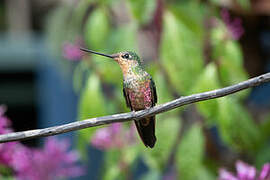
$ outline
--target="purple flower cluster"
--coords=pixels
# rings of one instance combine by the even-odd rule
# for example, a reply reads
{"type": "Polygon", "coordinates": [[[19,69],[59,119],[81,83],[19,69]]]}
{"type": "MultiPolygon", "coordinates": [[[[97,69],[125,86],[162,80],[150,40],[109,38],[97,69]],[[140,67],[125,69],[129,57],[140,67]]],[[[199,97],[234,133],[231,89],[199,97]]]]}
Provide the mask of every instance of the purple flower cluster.
{"type": "Polygon", "coordinates": [[[122,123],[115,123],[105,128],[98,129],[95,134],[91,140],[91,144],[95,147],[102,150],[109,149],[119,149],[125,146],[125,145],[129,145],[134,144],[136,140],[135,135],[135,128],[133,124],[129,130],[125,129],[124,128],[122,123]]]}
{"type": "MultiPolygon", "coordinates": [[[[0,164],[7,165],[7,166],[11,166],[12,162],[12,155],[17,145],[17,143],[13,142],[9,142],[11,143],[0,144],[0,164]]],[[[5,110],[6,112],[6,107],[4,106],[0,106],[0,134],[5,134],[13,131],[12,130],[10,127],[11,126],[11,122],[5,115],[4,117],[5,110]]]]}
{"type": "Polygon", "coordinates": [[[241,161],[237,161],[236,164],[236,168],[237,174],[235,175],[232,173],[223,168],[219,170],[219,180],[270,180],[270,163],[266,163],[262,168],[261,173],[260,171],[257,175],[256,168],[245,163],[241,161]]]}
{"type": "MultiPolygon", "coordinates": [[[[59,179],[67,177],[74,177],[82,175],[83,171],[82,167],[77,164],[79,157],[76,151],[68,151],[69,145],[68,141],[59,141],[55,138],[48,138],[45,143],[43,149],[29,148],[18,142],[12,142],[8,143],[0,144],[0,164],[7,167],[12,169],[15,173],[16,179],[21,180],[50,180],[59,179]]],[[[0,134],[4,134],[13,131],[10,127],[11,123],[8,118],[4,116],[5,109],[0,105],[0,134]]]]}
{"type": "Polygon", "coordinates": [[[243,30],[242,22],[240,18],[231,19],[229,12],[227,9],[222,9],[221,11],[221,15],[222,19],[226,26],[231,36],[234,40],[238,40],[244,33],[244,28],[243,30]]]}
{"type": "Polygon", "coordinates": [[[76,151],[71,151],[67,152],[69,146],[68,142],[64,141],[58,141],[53,138],[48,138],[45,144],[43,149],[30,149],[23,146],[15,152],[14,156],[13,165],[14,170],[17,172],[17,178],[21,180],[47,180],[60,179],[66,177],[74,177],[82,175],[83,171],[82,168],[74,164],[80,159],[76,151]]]}
{"type": "Polygon", "coordinates": [[[77,39],[74,44],[73,44],[69,42],[67,42],[63,43],[62,53],[64,58],[72,61],[78,61],[82,59],[83,54],[81,50],[80,51],[80,46],[82,43],[80,39],[77,39]]]}

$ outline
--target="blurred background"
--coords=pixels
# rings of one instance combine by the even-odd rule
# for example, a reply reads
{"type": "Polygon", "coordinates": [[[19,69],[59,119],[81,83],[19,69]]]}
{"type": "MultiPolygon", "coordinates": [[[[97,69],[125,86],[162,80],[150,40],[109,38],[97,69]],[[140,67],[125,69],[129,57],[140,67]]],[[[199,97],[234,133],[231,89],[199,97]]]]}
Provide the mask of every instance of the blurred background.
{"type": "MultiPolygon", "coordinates": [[[[105,58],[82,53],[79,49],[80,46],[108,54],[129,50],[137,52],[144,61],[145,68],[152,76],[156,84],[159,104],[170,101],[178,97],[224,87],[270,71],[270,0],[147,0],[45,0],[0,0],[0,104],[5,105],[5,116],[11,120],[13,131],[21,131],[58,125],[88,118],[119,113],[128,111],[122,93],[122,75],[120,69],[116,63],[105,58]]],[[[80,159],[79,163],[85,171],[72,179],[164,179],[168,180],[179,179],[187,180],[196,179],[217,179],[224,168],[234,174],[236,162],[244,162],[257,169],[258,175],[264,164],[270,161],[270,83],[258,87],[225,97],[182,107],[157,116],[156,129],[157,142],[154,149],[148,149],[143,146],[132,123],[113,124],[105,127],[92,128],[56,136],[59,140],[64,139],[71,142],[71,149],[79,153],[80,159]]],[[[12,165],[3,163],[0,157],[0,178],[2,173],[3,177],[16,177],[19,173],[12,165]]],[[[22,141],[23,146],[31,148],[42,148],[45,138],[22,141]]],[[[42,179],[40,175],[32,179],[42,179]]],[[[69,174],[64,177],[69,179],[69,174]]]]}

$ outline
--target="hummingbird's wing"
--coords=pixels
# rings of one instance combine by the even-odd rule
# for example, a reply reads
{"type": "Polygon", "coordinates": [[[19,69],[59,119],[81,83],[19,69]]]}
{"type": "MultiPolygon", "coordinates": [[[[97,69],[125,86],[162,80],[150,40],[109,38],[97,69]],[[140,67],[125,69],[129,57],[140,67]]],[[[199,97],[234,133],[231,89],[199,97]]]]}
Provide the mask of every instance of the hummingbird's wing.
{"type": "Polygon", "coordinates": [[[152,107],[156,105],[155,104],[157,103],[157,98],[156,87],[154,82],[152,78],[150,80],[150,85],[152,97],[152,107]]]}
{"type": "Polygon", "coordinates": [[[127,89],[125,86],[123,89],[123,94],[125,98],[127,107],[129,107],[132,111],[133,109],[132,108],[128,94],[127,89]]]}

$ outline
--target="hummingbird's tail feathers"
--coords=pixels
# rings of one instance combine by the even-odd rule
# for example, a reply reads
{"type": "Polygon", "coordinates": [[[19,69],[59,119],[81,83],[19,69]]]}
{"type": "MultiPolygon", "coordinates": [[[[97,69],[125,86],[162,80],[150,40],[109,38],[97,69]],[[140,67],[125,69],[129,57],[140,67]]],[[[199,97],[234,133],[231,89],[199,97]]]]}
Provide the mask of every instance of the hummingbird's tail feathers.
{"type": "Polygon", "coordinates": [[[138,132],[141,138],[141,139],[146,147],[148,147],[153,148],[155,144],[156,140],[155,131],[155,116],[151,116],[153,117],[149,117],[135,121],[135,124],[138,132]]]}

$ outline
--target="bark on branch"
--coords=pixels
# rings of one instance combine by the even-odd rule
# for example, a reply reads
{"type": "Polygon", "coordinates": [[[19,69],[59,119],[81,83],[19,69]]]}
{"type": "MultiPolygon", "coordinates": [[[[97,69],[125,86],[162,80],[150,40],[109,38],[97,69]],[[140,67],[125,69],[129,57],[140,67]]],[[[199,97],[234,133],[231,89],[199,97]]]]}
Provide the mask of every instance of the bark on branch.
{"type": "Polygon", "coordinates": [[[23,140],[40,137],[50,136],[91,127],[118,122],[122,122],[139,119],[143,117],[151,116],[157,114],[171,110],[181,106],[197,102],[216,98],[225,96],[231,94],[235,93],[242,90],[260,85],[260,84],[265,83],[270,81],[270,73],[267,73],[256,77],[239,83],[231,86],[202,93],[195,94],[187,96],[181,97],[172,101],[156,106],[150,109],[133,112],[117,114],[100,117],[93,118],[75,122],[57,126],[42,129],[38,129],[11,133],[0,135],[0,143],[23,140]]]}

